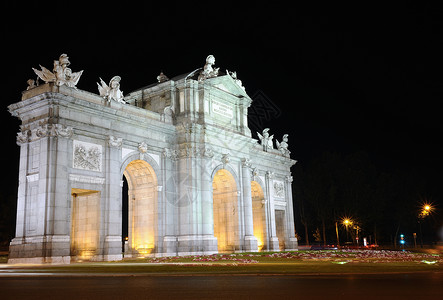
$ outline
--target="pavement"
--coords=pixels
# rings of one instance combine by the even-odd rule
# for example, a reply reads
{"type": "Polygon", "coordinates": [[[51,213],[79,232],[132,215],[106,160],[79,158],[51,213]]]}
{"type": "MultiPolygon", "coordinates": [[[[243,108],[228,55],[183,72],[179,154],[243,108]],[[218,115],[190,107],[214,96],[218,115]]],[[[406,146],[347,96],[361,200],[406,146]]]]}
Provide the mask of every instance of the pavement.
{"type": "Polygon", "coordinates": [[[132,273],[62,272],[51,272],[51,268],[46,269],[28,265],[19,267],[3,266],[0,270],[0,299],[6,299],[115,299],[277,299],[292,299],[296,298],[309,299],[342,299],[356,297],[363,299],[437,299],[443,295],[443,272],[439,271],[414,273],[409,273],[335,274],[309,274],[293,275],[271,274],[173,274],[132,273]]]}

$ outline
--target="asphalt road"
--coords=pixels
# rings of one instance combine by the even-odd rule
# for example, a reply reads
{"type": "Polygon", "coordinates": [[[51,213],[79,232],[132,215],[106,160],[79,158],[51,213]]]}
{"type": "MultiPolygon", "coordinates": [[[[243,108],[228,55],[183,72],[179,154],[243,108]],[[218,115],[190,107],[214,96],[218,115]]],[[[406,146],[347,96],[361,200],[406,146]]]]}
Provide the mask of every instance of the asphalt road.
{"type": "Polygon", "coordinates": [[[354,274],[332,275],[262,276],[253,275],[185,276],[156,276],[139,274],[135,276],[118,274],[96,275],[92,276],[63,274],[26,275],[18,274],[0,275],[0,299],[107,299],[297,299],[431,299],[440,299],[443,294],[443,273],[438,271],[433,273],[398,274],[354,274]]]}

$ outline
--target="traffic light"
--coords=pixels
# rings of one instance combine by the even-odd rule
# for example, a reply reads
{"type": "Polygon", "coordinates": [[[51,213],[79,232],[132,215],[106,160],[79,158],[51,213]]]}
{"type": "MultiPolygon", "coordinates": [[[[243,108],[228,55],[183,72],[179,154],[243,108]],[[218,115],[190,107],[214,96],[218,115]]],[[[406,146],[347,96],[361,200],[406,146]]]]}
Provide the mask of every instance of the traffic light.
{"type": "Polygon", "coordinates": [[[402,234],[400,234],[400,244],[403,245],[405,244],[404,235],[402,234]]]}

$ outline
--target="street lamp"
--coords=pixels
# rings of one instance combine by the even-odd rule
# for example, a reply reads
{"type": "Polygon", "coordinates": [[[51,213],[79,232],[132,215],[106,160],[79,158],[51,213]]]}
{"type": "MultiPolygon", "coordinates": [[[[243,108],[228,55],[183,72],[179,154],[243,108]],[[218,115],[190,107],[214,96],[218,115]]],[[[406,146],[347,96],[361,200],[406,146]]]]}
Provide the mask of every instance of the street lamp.
{"type": "Polygon", "coordinates": [[[418,217],[423,219],[424,218],[431,214],[434,208],[433,207],[431,203],[424,203],[421,208],[421,210],[418,216],[418,217]]]}
{"type": "Polygon", "coordinates": [[[342,220],[342,225],[344,225],[346,229],[346,241],[348,241],[348,227],[353,225],[353,220],[347,217],[343,217],[342,220]]]}
{"type": "Polygon", "coordinates": [[[420,235],[421,248],[423,248],[423,236],[422,231],[421,220],[423,220],[432,213],[434,209],[432,205],[432,203],[426,203],[426,202],[422,204],[420,213],[418,215],[418,221],[419,225],[420,235]]]}
{"type": "Polygon", "coordinates": [[[346,218],[343,220],[343,223],[346,227],[352,224],[352,221],[350,219],[346,218]]]}

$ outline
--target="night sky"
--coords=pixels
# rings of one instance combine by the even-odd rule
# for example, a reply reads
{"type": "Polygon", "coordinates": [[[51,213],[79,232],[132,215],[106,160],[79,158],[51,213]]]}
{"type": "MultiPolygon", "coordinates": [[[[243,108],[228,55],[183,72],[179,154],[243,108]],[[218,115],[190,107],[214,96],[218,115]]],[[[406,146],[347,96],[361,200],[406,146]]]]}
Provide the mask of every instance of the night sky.
{"type": "Polygon", "coordinates": [[[42,65],[52,70],[53,61],[63,53],[68,54],[73,72],[85,70],[77,87],[98,94],[96,83],[101,76],[107,83],[115,75],[122,76],[121,89],[125,94],[156,81],[156,77],[162,70],[169,78],[203,67],[207,55],[214,54],[217,67],[236,72],[251,97],[266,103],[269,114],[258,113],[253,129],[269,127],[279,140],[284,133],[288,133],[291,156],[302,165],[309,165],[309,161],[326,150],[345,154],[364,150],[378,170],[414,173],[426,182],[426,196],[443,211],[442,175],[443,161],[441,102],[443,98],[443,8],[424,2],[405,1],[398,5],[376,5],[371,2],[351,6],[333,3],[328,6],[318,3],[308,6],[258,2],[251,6],[239,8],[236,2],[222,1],[201,5],[165,3],[127,6],[109,3],[103,10],[64,4],[43,7],[37,2],[25,6],[15,0],[15,4],[2,4],[2,77],[3,107],[0,111],[3,131],[4,169],[7,175],[2,179],[0,200],[16,196],[17,188],[19,149],[15,141],[20,122],[8,113],[6,106],[19,101],[28,79],[36,79],[32,69],[42,65]]]}

